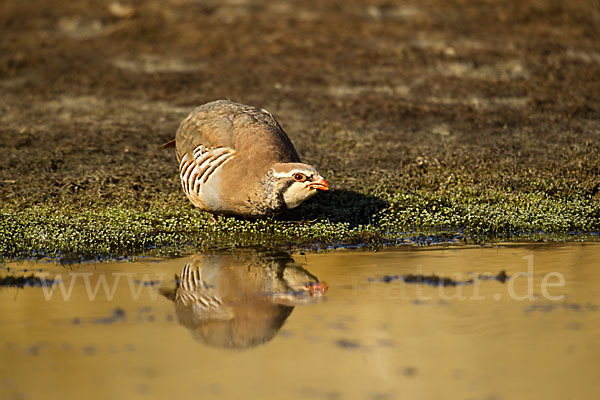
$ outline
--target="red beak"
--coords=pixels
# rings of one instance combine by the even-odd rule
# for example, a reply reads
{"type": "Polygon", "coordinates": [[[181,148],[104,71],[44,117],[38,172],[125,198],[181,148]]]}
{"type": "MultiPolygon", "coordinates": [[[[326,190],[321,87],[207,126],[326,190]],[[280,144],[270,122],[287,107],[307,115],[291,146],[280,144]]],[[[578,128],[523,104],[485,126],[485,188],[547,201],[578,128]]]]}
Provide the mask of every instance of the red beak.
{"type": "Polygon", "coordinates": [[[306,287],[310,293],[312,297],[324,296],[328,289],[328,284],[325,282],[315,282],[308,284],[306,287]]]}
{"type": "Polygon", "coordinates": [[[313,188],[319,190],[327,191],[329,190],[329,186],[327,182],[324,178],[320,177],[317,179],[308,184],[308,187],[313,188]]]}

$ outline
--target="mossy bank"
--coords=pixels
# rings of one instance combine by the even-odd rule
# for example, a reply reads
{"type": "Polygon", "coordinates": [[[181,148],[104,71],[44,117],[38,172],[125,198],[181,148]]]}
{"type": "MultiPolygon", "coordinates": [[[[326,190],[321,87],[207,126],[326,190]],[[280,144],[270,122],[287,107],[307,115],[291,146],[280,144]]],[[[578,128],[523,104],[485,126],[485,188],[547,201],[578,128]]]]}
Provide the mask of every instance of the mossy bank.
{"type": "Polygon", "coordinates": [[[220,217],[216,221],[185,203],[173,205],[156,204],[144,210],[124,207],[92,207],[81,209],[70,205],[36,206],[22,210],[4,208],[0,217],[0,253],[9,258],[36,257],[51,257],[64,260],[107,259],[139,254],[168,255],[213,249],[252,246],[318,250],[341,246],[379,248],[385,245],[480,242],[499,240],[594,240],[598,237],[592,233],[600,230],[600,205],[583,198],[551,198],[544,194],[509,194],[493,191],[476,195],[465,193],[439,194],[423,191],[397,194],[380,193],[378,197],[358,196],[354,193],[334,193],[310,201],[294,213],[284,214],[284,218],[248,220],[220,217]]]}

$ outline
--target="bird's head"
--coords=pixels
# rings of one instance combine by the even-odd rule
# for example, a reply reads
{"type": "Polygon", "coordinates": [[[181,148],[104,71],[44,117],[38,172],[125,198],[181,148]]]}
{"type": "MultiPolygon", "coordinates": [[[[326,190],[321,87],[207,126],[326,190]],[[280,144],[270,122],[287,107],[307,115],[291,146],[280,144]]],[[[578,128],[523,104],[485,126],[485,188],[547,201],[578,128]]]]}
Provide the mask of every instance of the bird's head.
{"type": "Polygon", "coordinates": [[[329,190],[329,186],[325,179],[321,177],[315,168],[309,165],[301,163],[279,163],[274,165],[270,172],[274,181],[275,191],[283,197],[283,201],[288,209],[295,208],[305,200],[315,195],[318,190],[326,191],[329,190]]]}

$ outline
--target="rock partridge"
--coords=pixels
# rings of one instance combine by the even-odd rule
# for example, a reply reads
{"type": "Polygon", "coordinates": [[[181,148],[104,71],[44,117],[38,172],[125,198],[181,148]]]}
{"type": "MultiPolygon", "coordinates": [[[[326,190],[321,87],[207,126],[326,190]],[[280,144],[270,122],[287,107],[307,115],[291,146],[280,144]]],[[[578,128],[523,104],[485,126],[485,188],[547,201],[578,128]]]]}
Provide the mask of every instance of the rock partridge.
{"type": "Polygon", "coordinates": [[[326,191],[330,187],[313,166],[302,163],[291,141],[274,117],[267,111],[225,100],[217,100],[198,107],[180,124],[176,134],[175,145],[183,191],[192,204],[201,209],[216,214],[231,214],[249,217],[259,217],[271,215],[296,207],[305,200],[315,195],[318,190],[326,191]]]}

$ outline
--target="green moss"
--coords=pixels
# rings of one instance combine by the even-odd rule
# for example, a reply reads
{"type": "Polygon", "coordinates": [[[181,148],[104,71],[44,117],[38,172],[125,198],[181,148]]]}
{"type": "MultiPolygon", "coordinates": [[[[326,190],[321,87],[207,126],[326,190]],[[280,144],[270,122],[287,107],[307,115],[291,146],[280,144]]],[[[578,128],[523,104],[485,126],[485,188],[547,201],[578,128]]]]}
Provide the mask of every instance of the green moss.
{"type": "Polygon", "coordinates": [[[510,192],[491,189],[460,188],[456,186],[442,192],[415,190],[403,193],[383,190],[368,195],[347,191],[335,191],[310,201],[298,209],[278,218],[247,220],[230,217],[219,217],[216,224],[208,214],[196,210],[184,200],[171,203],[159,202],[141,209],[134,206],[116,207],[93,205],[83,208],[66,204],[38,205],[23,209],[13,205],[3,205],[0,216],[0,254],[5,258],[39,257],[76,258],[108,258],[140,254],[168,255],[186,251],[225,247],[276,246],[319,249],[332,246],[355,245],[378,247],[389,244],[445,242],[469,238],[481,241],[537,239],[542,240],[563,240],[583,237],[572,232],[600,232],[600,204],[592,199],[574,195],[564,198],[551,196],[544,192],[510,192]]]}

